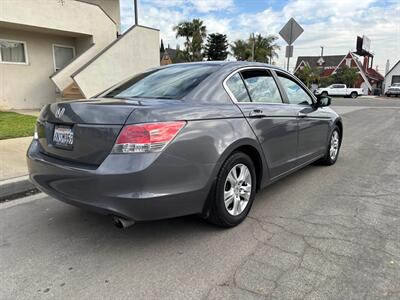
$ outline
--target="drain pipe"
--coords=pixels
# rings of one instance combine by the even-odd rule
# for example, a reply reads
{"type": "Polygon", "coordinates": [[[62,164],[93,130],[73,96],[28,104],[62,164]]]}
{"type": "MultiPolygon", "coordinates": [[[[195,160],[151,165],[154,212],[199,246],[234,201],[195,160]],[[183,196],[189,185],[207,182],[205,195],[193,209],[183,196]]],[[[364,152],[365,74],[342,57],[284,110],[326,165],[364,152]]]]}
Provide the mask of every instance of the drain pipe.
{"type": "Polygon", "coordinates": [[[116,227],[121,229],[125,229],[133,225],[134,225],[135,221],[131,220],[129,220],[114,216],[113,218],[113,222],[116,227]]]}

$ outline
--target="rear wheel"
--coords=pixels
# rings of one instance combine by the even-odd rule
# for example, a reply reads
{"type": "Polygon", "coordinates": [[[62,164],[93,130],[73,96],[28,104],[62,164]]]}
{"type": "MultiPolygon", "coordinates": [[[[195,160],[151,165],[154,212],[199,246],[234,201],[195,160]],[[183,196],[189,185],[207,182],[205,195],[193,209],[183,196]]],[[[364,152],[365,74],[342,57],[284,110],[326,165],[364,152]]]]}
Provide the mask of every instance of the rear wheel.
{"type": "Polygon", "coordinates": [[[319,162],[325,165],[334,165],[337,160],[339,153],[341,142],[341,134],[339,128],[336,126],[334,130],[332,131],[326,153],[325,155],[319,162]]]}
{"type": "Polygon", "coordinates": [[[327,97],[328,95],[329,94],[325,91],[321,93],[322,98],[323,97],[327,97]]]}
{"type": "Polygon", "coordinates": [[[352,92],[350,95],[350,97],[354,99],[358,97],[358,96],[357,92],[352,92]]]}
{"type": "Polygon", "coordinates": [[[235,152],[228,158],[222,166],[216,181],[216,185],[213,197],[210,204],[210,211],[207,220],[212,223],[224,227],[232,227],[241,223],[246,217],[251,207],[254,200],[256,189],[256,175],[254,165],[249,156],[241,152],[235,152]]]}

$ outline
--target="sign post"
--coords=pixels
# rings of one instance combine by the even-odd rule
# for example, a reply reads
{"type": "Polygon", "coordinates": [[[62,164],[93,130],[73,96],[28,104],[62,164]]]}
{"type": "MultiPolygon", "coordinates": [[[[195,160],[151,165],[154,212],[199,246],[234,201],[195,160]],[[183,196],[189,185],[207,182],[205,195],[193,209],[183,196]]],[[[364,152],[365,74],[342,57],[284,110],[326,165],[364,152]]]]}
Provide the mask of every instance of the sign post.
{"type": "Polygon", "coordinates": [[[293,57],[293,43],[304,31],[304,29],[296,22],[294,18],[291,18],[283,27],[279,33],[282,38],[288,43],[288,46],[286,46],[285,57],[287,57],[287,69],[289,72],[289,65],[290,57],[293,57]]]}

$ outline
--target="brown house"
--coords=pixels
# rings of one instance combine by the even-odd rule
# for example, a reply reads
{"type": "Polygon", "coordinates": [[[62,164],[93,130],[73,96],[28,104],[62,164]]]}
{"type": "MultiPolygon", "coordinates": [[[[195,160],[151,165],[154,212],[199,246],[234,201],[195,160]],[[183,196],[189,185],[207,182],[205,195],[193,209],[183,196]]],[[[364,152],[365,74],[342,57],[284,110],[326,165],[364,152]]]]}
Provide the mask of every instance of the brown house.
{"type": "Polygon", "coordinates": [[[179,58],[178,51],[179,53],[179,50],[170,48],[166,48],[164,52],[160,54],[161,58],[160,65],[166,65],[176,63],[181,63],[185,62],[183,59],[179,58]]]}
{"type": "Polygon", "coordinates": [[[370,67],[368,59],[364,59],[363,64],[354,53],[350,52],[345,55],[317,56],[300,56],[298,57],[294,73],[307,66],[317,71],[317,75],[322,78],[331,76],[336,73],[338,69],[346,67],[357,69],[359,76],[354,87],[363,89],[364,94],[372,94],[376,88],[381,89],[384,78],[378,71],[370,67]]]}

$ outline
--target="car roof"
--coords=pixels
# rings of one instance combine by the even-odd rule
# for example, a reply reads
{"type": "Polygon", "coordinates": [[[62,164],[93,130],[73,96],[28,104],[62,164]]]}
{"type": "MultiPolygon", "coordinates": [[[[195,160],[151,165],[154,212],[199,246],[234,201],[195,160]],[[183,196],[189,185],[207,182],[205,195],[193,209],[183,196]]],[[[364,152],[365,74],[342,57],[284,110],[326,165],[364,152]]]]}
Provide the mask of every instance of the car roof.
{"type": "Polygon", "coordinates": [[[263,63],[258,62],[240,61],[199,61],[197,62],[188,62],[182,63],[172,64],[161,66],[161,68],[166,67],[171,67],[179,65],[210,65],[210,64],[214,65],[218,65],[222,67],[232,68],[251,67],[251,66],[258,67],[265,67],[282,71],[286,72],[287,71],[283,69],[274,65],[263,63]]]}

